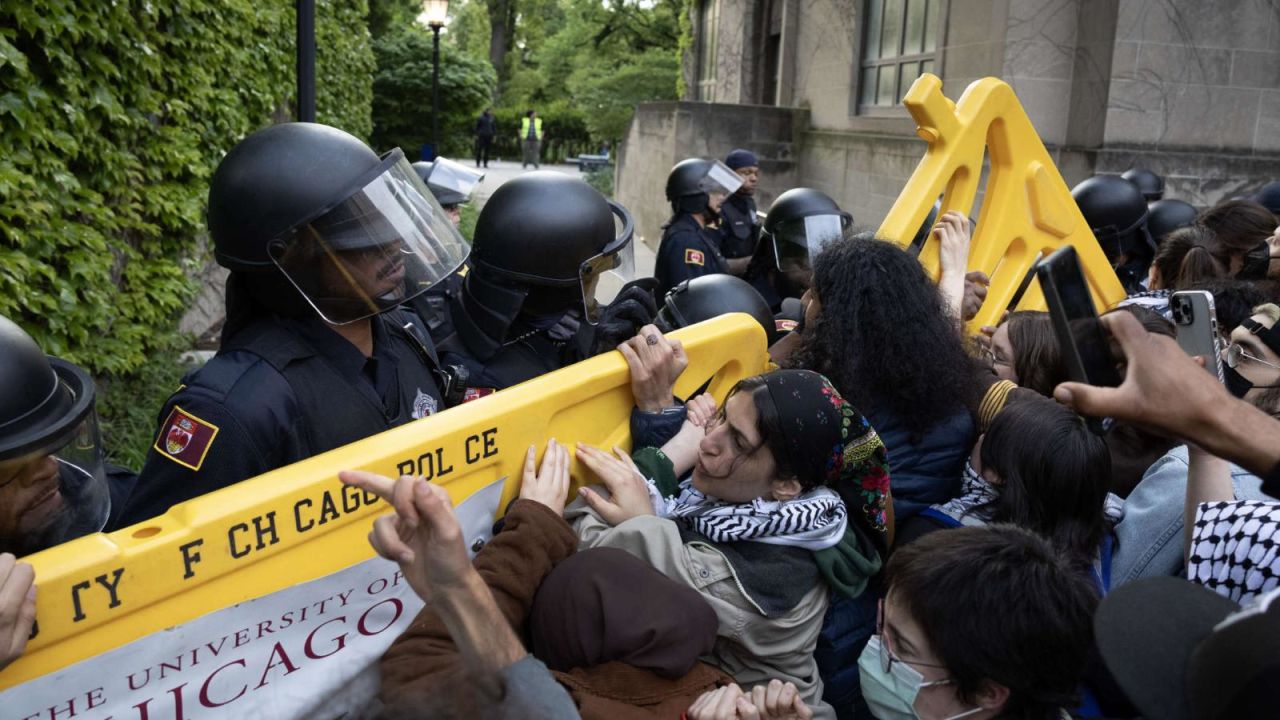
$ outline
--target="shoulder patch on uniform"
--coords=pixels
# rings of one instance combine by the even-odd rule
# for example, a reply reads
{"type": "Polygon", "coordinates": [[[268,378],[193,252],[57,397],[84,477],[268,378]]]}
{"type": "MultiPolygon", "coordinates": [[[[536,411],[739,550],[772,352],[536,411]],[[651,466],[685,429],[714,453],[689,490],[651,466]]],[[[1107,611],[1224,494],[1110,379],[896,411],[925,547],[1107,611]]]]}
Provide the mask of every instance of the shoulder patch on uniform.
{"type": "Polygon", "coordinates": [[[685,251],[684,262],[688,265],[692,265],[705,266],[705,257],[703,252],[692,248],[687,248],[685,251]]]}
{"type": "Polygon", "coordinates": [[[195,471],[199,470],[219,430],[217,426],[205,421],[175,405],[162,426],[153,447],[162,456],[178,464],[195,471]]]}
{"type": "Polygon", "coordinates": [[[795,330],[799,323],[797,321],[789,319],[775,319],[775,328],[777,332],[791,332],[795,330]]]}

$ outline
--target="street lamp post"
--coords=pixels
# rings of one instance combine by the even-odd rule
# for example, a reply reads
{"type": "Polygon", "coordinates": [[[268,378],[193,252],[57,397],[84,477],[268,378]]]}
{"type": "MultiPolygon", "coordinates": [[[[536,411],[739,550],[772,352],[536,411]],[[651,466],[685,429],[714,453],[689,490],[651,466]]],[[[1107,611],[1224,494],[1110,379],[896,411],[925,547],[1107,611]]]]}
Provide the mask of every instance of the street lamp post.
{"type": "Polygon", "coordinates": [[[433,34],[433,70],[432,93],[432,149],[433,159],[439,155],[439,35],[446,22],[448,4],[448,0],[422,0],[422,13],[418,20],[428,26],[433,34]]]}

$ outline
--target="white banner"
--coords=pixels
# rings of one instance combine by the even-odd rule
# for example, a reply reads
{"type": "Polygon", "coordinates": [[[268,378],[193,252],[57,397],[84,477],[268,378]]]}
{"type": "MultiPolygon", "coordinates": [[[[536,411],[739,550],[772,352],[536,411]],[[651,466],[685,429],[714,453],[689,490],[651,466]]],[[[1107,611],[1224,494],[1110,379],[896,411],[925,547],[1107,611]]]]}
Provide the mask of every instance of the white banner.
{"type": "MultiPolygon", "coordinates": [[[[403,579],[394,563],[375,558],[321,578],[221,610],[179,626],[162,631],[0,693],[0,715],[6,720],[220,720],[251,718],[327,720],[361,717],[378,690],[377,660],[419,612],[422,602],[403,579]]],[[[471,495],[456,508],[469,551],[489,539],[505,477],[471,495]]]]}

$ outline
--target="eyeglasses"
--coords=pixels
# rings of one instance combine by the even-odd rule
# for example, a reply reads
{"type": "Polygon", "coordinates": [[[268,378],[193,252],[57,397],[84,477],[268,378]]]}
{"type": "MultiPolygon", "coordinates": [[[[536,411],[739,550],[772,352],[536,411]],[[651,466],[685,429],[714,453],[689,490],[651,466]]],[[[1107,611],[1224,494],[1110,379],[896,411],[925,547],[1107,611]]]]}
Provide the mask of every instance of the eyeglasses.
{"type": "Polygon", "coordinates": [[[1246,351],[1243,346],[1237,343],[1233,343],[1227,348],[1226,359],[1226,363],[1230,368],[1235,369],[1241,364],[1242,360],[1252,361],[1273,369],[1280,370],[1280,365],[1275,364],[1261,358],[1255,356],[1246,351]]]}
{"type": "Polygon", "coordinates": [[[981,349],[984,356],[993,370],[996,365],[1012,366],[1012,362],[1008,360],[1000,358],[995,354],[993,349],[989,347],[983,347],[981,349]]]}
{"type": "MultiPolygon", "coordinates": [[[[908,662],[898,657],[891,648],[888,636],[884,631],[884,601],[880,599],[877,617],[877,633],[880,637],[880,645],[879,660],[882,671],[889,673],[894,662],[898,663],[914,670],[917,667],[928,667],[942,669],[947,669],[945,665],[919,662],[908,662]]],[[[952,682],[949,678],[922,684],[922,688],[927,685],[944,684],[952,682]]]]}

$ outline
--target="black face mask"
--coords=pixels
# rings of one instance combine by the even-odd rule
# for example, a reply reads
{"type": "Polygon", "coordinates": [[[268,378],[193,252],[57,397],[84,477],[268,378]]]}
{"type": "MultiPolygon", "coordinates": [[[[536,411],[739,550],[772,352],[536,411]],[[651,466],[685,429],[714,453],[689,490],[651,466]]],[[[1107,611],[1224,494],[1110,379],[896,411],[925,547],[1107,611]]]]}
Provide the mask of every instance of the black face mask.
{"type": "Polygon", "coordinates": [[[1224,364],[1222,368],[1224,375],[1225,387],[1234,397],[1243,399],[1248,392],[1254,387],[1254,384],[1234,369],[1224,364]]]}
{"type": "Polygon", "coordinates": [[[1236,277],[1245,280],[1260,280],[1266,278],[1271,260],[1269,244],[1265,241],[1244,256],[1242,266],[1236,277]]]}

